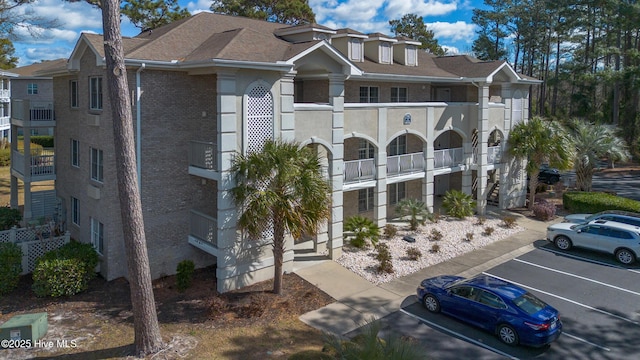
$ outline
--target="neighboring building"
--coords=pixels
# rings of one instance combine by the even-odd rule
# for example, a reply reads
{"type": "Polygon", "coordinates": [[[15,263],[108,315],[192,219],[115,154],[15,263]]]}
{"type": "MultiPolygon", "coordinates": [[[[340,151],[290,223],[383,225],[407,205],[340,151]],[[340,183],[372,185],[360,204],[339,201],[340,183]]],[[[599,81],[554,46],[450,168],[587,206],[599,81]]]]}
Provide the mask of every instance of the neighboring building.
{"type": "MultiPolygon", "coordinates": [[[[505,62],[482,62],[467,56],[436,57],[419,50],[415,41],[378,34],[366,35],[350,29],[335,30],[316,24],[290,27],[281,24],[201,12],[193,16],[123,41],[135,124],[140,187],[151,268],[154,278],[174,273],[179,261],[190,258],[198,267],[217,264],[217,289],[225,291],[273,277],[273,258],[269,240],[243,241],[236,227],[237,211],[229,192],[235,184],[230,170],[234,153],[259,150],[265,139],[294,140],[314,149],[326,159],[326,173],[332,184],[332,215],[325,228],[313,239],[316,251],[337,258],[343,251],[343,219],[358,214],[370,217],[381,227],[394,215],[394,204],[402,198],[419,198],[433,209],[434,200],[451,188],[477,196],[478,212],[484,213],[489,192],[497,193],[500,208],[524,205],[526,186],[522,165],[499,155],[513,125],[528,118],[529,87],[539,82],[518,74],[505,62]]],[[[127,275],[116,177],[111,110],[107,89],[102,36],[84,33],[80,38],[65,68],[48,73],[53,76],[56,116],[56,190],[66,209],[67,227],[74,238],[93,243],[101,255],[101,273],[108,280],[127,275]]],[[[293,239],[288,240],[284,270],[292,270],[293,239]]]]}
{"type": "Polygon", "coordinates": [[[11,79],[10,136],[12,156],[11,179],[11,191],[10,204],[12,208],[18,208],[19,201],[18,196],[19,180],[23,183],[24,188],[23,211],[23,218],[24,222],[51,220],[60,213],[59,204],[54,190],[32,192],[31,188],[34,183],[45,181],[54,181],[56,177],[55,166],[55,154],[53,148],[32,147],[31,137],[41,135],[54,135],[55,123],[55,117],[53,105],[53,81],[51,76],[44,76],[35,74],[48,72],[52,69],[58,69],[66,64],[66,59],[50,60],[10,70],[18,76],[11,79]],[[19,136],[24,138],[19,141],[19,136]]]}
{"type": "Polygon", "coordinates": [[[10,140],[10,111],[11,103],[10,105],[11,93],[11,82],[10,80],[18,77],[18,74],[4,70],[0,70],[0,139],[6,139],[6,142],[10,140]]]}

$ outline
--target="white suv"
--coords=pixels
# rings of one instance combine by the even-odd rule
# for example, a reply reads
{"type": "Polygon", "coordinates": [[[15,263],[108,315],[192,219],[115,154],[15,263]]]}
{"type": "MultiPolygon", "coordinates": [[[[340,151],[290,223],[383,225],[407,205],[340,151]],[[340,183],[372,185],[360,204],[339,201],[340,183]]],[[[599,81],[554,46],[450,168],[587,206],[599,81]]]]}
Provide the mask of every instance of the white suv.
{"type": "Polygon", "coordinates": [[[616,260],[624,264],[632,264],[640,255],[640,227],[636,226],[612,221],[600,220],[596,220],[585,224],[561,223],[552,225],[547,228],[547,240],[554,243],[556,247],[562,250],[568,250],[574,246],[609,253],[615,255],[616,260]]]}

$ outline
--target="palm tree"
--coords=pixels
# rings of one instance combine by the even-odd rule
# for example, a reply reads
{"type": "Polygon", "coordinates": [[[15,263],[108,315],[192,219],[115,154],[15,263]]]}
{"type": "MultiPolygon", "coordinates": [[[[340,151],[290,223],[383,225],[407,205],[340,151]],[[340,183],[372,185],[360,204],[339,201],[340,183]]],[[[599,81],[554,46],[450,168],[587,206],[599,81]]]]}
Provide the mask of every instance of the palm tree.
{"type": "Polygon", "coordinates": [[[573,150],[565,130],[558,123],[547,121],[539,117],[535,117],[526,122],[521,122],[514,126],[509,135],[508,143],[509,141],[508,153],[517,159],[522,160],[528,160],[526,170],[529,177],[529,209],[532,210],[535,200],[535,193],[538,183],[538,177],[541,165],[547,163],[552,167],[562,169],[570,168],[573,150]]]}
{"type": "Polygon", "coordinates": [[[272,140],[267,140],[261,152],[253,152],[246,155],[238,154],[234,160],[231,170],[235,177],[236,185],[231,192],[234,200],[241,212],[238,221],[238,228],[246,232],[251,239],[263,238],[268,232],[273,231],[274,279],[273,292],[280,295],[282,291],[282,269],[285,246],[285,235],[288,233],[296,239],[305,234],[316,234],[320,224],[330,217],[331,188],[328,182],[322,177],[319,159],[312,150],[295,143],[272,140]]]}
{"type": "Polygon", "coordinates": [[[420,224],[424,225],[428,219],[432,217],[427,208],[424,202],[414,199],[403,199],[397,204],[396,208],[396,212],[402,217],[409,216],[410,230],[415,231],[420,224]]]}
{"type": "Polygon", "coordinates": [[[629,157],[629,153],[623,140],[618,137],[610,128],[604,125],[591,123],[577,120],[572,120],[569,125],[570,129],[569,136],[575,148],[573,159],[574,167],[576,174],[576,186],[579,191],[591,191],[592,185],[592,179],[599,160],[604,157],[613,160],[625,160],[629,157]]]}

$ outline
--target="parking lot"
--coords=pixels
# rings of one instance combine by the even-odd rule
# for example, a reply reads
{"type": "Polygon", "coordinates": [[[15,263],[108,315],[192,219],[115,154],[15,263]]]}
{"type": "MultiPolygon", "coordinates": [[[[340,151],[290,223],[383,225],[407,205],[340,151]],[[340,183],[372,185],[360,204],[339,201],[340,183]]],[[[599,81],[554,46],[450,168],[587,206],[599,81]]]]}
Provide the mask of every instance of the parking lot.
{"type": "Polygon", "coordinates": [[[530,358],[549,359],[605,359],[640,358],[640,348],[637,344],[640,333],[640,265],[622,266],[614,261],[613,256],[578,250],[562,252],[546,241],[538,240],[534,250],[512,260],[488,270],[483,273],[509,281],[526,289],[559,310],[564,327],[562,336],[551,345],[541,348],[512,347],[502,344],[495,336],[442,314],[431,314],[419,303],[413,303],[385,319],[387,331],[410,335],[426,347],[431,359],[454,359],[469,358],[480,359],[511,358],[526,359],[530,358]]]}

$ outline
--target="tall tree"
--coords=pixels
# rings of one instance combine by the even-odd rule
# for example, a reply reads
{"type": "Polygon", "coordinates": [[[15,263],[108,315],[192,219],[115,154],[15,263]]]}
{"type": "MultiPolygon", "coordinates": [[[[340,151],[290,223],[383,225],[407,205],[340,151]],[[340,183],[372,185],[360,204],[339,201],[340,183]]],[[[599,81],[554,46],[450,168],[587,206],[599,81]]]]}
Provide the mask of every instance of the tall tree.
{"type": "Polygon", "coordinates": [[[272,231],[273,235],[272,246],[274,258],[274,293],[282,294],[282,270],[285,247],[285,237],[288,233],[296,239],[304,235],[316,234],[320,224],[330,217],[331,188],[328,182],[322,177],[319,159],[311,149],[305,147],[301,148],[295,143],[269,140],[265,142],[262,152],[252,152],[246,155],[238,154],[233,163],[231,170],[235,175],[236,185],[231,192],[235,202],[241,210],[238,221],[238,228],[246,232],[250,239],[260,239],[272,231]]]}
{"type": "Polygon", "coordinates": [[[213,0],[210,10],[216,13],[246,17],[268,21],[292,25],[296,25],[315,22],[315,14],[309,5],[308,0],[213,0]]]}
{"type": "Polygon", "coordinates": [[[130,19],[133,25],[141,29],[141,33],[170,23],[190,16],[191,15],[186,8],[181,8],[177,0],[127,0],[121,9],[121,13],[130,19]]]}
{"type": "Polygon", "coordinates": [[[520,122],[510,131],[508,142],[508,153],[517,159],[527,161],[526,171],[529,178],[529,209],[532,209],[535,201],[535,193],[538,183],[538,177],[541,165],[547,163],[551,167],[562,169],[567,169],[571,166],[572,152],[571,145],[564,129],[556,122],[547,121],[539,117],[535,117],[527,122],[520,122]]]}
{"type": "Polygon", "coordinates": [[[605,157],[614,160],[626,160],[629,155],[627,148],[622,140],[616,136],[612,129],[602,124],[596,124],[578,120],[574,120],[569,123],[569,137],[575,150],[573,157],[573,162],[576,175],[576,186],[579,191],[591,191],[593,174],[594,174],[600,160],[605,157]]]}
{"type": "Polygon", "coordinates": [[[116,169],[123,235],[127,260],[128,277],[130,288],[134,325],[135,346],[138,356],[157,352],[163,348],[157,316],[152,285],[140,194],[137,179],[135,145],[132,114],[124,55],[123,44],[120,26],[120,2],[116,0],[86,0],[92,4],[101,8],[103,20],[104,45],[108,91],[112,115],[116,169]]]}
{"type": "Polygon", "coordinates": [[[472,21],[479,26],[478,32],[478,37],[472,45],[472,49],[476,57],[482,60],[502,60],[507,59],[508,53],[505,44],[505,40],[509,34],[506,29],[509,20],[509,16],[507,10],[511,0],[485,0],[484,5],[492,8],[490,10],[478,9],[473,10],[472,21]]]}
{"type": "Polygon", "coordinates": [[[431,53],[440,56],[445,55],[446,51],[438,44],[438,40],[434,38],[434,31],[427,29],[423,18],[416,14],[406,14],[400,19],[392,20],[388,21],[392,31],[396,36],[404,36],[421,42],[420,49],[426,49],[431,53]]]}
{"type": "Polygon", "coordinates": [[[0,0],[0,38],[17,39],[17,30],[22,29],[27,30],[32,38],[40,38],[43,29],[55,28],[59,25],[57,20],[50,20],[43,17],[39,16],[33,11],[18,11],[18,8],[28,5],[36,0],[0,0]]]}
{"type": "Polygon", "coordinates": [[[15,51],[12,43],[9,39],[5,38],[0,38],[0,69],[10,69],[16,67],[19,59],[13,55],[15,51]]]}

